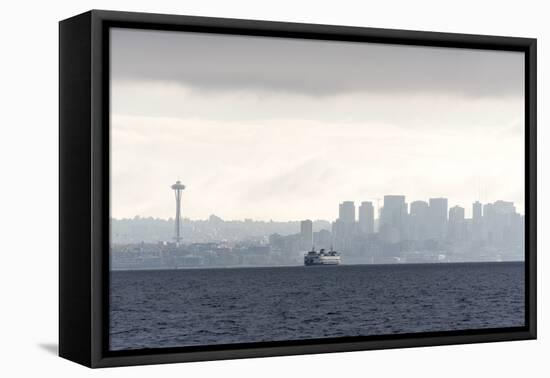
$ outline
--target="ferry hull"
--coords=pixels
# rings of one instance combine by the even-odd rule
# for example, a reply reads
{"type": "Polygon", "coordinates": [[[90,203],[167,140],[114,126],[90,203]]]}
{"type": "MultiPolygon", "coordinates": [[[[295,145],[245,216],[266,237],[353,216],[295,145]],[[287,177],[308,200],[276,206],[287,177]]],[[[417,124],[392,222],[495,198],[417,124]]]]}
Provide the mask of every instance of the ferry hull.
{"type": "Polygon", "coordinates": [[[328,261],[318,262],[304,261],[304,265],[307,266],[336,266],[340,264],[340,263],[339,259],[338,261],[328,261]]]}

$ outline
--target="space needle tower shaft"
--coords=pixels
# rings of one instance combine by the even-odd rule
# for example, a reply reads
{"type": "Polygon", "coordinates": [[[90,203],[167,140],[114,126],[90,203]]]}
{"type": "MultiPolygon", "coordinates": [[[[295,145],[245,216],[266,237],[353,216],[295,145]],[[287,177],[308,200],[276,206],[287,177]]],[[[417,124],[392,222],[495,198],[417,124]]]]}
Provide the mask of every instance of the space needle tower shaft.
{"type": "Polygon", "coordinates": [[[176,202],[176,206],[175,229],[175,234],[174,238],[177,244],[181,241],[180,226],[181,228],[181,199],[182,191],[186,188],[179,180],[170,187],[174,190],[176,202]]]}

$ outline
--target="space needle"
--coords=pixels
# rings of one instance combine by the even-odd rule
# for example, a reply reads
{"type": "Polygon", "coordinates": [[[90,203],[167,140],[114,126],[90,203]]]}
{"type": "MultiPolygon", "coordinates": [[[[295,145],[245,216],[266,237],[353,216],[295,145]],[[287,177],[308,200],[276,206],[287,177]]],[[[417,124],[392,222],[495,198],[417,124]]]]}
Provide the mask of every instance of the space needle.
{"type": "Polygon", "coordinates": [[[181,197],[182,191],[186,188],[179,180],[170,187],[175,191],[176,206],[175,229],[175,235],[174,239],[178,245],[182,238],[180,234],[181,216],[181,197]]]}

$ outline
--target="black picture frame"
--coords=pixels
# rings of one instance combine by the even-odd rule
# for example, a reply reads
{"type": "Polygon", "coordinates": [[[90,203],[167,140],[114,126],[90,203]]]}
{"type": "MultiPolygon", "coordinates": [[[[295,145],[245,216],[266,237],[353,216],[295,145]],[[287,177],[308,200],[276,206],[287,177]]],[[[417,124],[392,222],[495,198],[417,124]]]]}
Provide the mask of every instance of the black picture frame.
{"type": "Polygon", "coordinates": [[[59,207],[59,356],[89,367],[101,367],[289,355],[395,348],[532,339],[536,339],[536,195],[536,39],[524,38],[351,27],[138,13],[93,10],[60,22],[59,27],[59,207]],[[109,31],[112,27],[182,31],[326,40],[389,43],[394,44],[518,51],[525,52],[525,277],[526,327],[339,338],[194,347],[108,351],[109,255],[109,59],[109,31]]]}

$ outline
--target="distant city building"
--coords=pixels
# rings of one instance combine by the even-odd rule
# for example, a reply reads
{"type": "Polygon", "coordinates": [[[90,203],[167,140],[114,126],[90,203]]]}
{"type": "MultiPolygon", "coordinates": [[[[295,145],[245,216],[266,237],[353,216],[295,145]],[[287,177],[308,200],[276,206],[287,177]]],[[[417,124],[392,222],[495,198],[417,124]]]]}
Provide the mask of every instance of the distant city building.
{"type": "Polygon", "coordinates": [[[496,241],[497,239],[496,214],[494,210],[494,206],[491,202],[483,205],[483,232],[482,239],[487,241],[492,242],[496,241]]]}
{"type": "Polygon", "coordinates": [[[401,195],[386,195],[384,198],[384,204],[380,216],[380,232],[382,240],[392,243],[398,242],[407,238],[406,227],[407,229],[407,218],[408,214],[407,209],[407,205],[405,202],[405,196],[401,195]]]}
{"type": "Polygon", "coordinates": [[[337,220],[333,222],[332,229],[334,247],[343,252],[348,252],[352,250],[352,241],[356,231],[355,205],[353,201],[345,201],[339,204],[339,216],[337,220]]]}
{"type": "Polygon", "coordinates": [[[483,238],[484,233],[483,228],[482,205],[478,200],[472,204],[472,217],[470,234],[473,241],[480,242],[483,238]]]}
{"type": "Polygon", "coordinates": [[[516,213],[516,209],[513,202],[498,200],[493,203],[494,208],[497,213],[504,214],[511,214],[516,213]]]}
{"type": "Polygon", "coordinates": [[[516,213],[516,209],[513,202],[503,201],[500,200],[493,203],[485,204],[483,208],[484,237],[485,237],[487,241],[495,245],[500,245],[510,243],[516,243],[520,240],[523,240],[523,229],[522,218],[516,213]],[[517,231],[521,229],[521,233],[517,231]]]}
{"type": "Polygon", "coordinates": [[[449,223],[456,223],[463,222],[465,218],[465,209],[459,206],[455,206],[449,209],[449,215],[448,219],[449,223]]]}
{"type": "Polygon", "coordinates": [[[353,201],[343,201],[339,206],[339,220],[345,223],[354,223],[356,219],[355,216],[355,205],[353,201]]]}
{"type": "Polygon", "coordinates": [[[455,206],[449,209],[448,226],[448,232],[447,236],[449,240],[457,242],[460,241],[464,241],[466,238],[466,233],[465,210],[463,207],[455,206]]]}
{"type": "Polygon", "coordinates": [[[283,241],[284,237],[281,235],[277,233],[272,233],[274,234],[270,234],[268,238],[269,242],[269,244],[273,247],[279,248],[279,249],[283,247],[283,241]]]}
{"type": "Polygon", "coordinates": [[[447,230],[448,202],[447,198],[429,198],[429,223],[430,237],[434,239],[442,240],[446,238],[447,230]]]}
{"type": "Polygon", "coordinates": [[[416,241],[425,240],[429,238],[429,206],[428,202],[424,201],[413,201],[410,205],[409,230],[411,239],[416,241]]]}
{"type": "Polygon", "coordinates": [[[327,249],[331,248],[333,245],[332,235],[330,231],[325,229],[313,233],[313,244],[317,250],[322,248],[327,249]]]}
{"type": "Polygon", "coordinates": [[[358,225],[360,232],[364,235],[369,235],[374,233],[374,208],[372,202],[362,202],[358,210],[359,216],[359,220],[358,225]]]}
{"type": "Polygon", "coordinates": [[[472,219],[475,221],[481,221],[482,215],[482,204],[478,201],[477,201],[473,203],[472,208],[472,219]]]}
{"type": "Polygon", "coordinates": [[[304,220],[300,222],[300,234],[302,242],[302,248],[305,250],[311,248],[313,244],[313,222],[310,220],[304,220]]]}
{"type": "Polygon", "coordinates": [[[208,221],[213,223],[215,224],[219,224],[223,223],[223,219],[213,214],[209,216],[208,221]]]}

